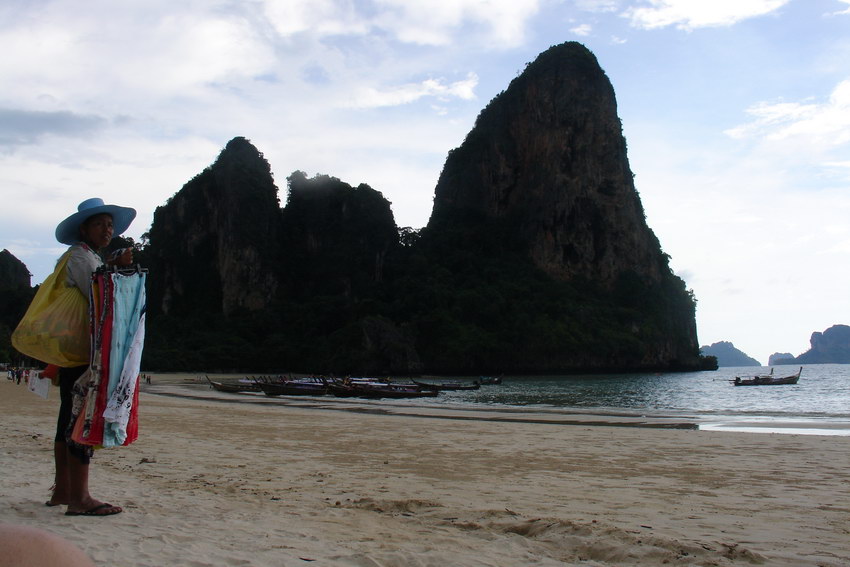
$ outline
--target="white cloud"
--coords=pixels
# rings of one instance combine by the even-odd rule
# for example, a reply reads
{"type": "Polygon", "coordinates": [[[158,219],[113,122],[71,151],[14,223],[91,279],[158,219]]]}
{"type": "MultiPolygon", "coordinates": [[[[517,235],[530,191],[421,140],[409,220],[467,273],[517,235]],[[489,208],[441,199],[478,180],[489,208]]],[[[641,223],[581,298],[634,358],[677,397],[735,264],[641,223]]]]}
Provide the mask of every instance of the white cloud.
{"type": "Polygon", "coordinates": [[[839,161],[825,162],[823,166],[835,168],[846,169],[850,172],[850,160],[845,161],[839,161]]]}
{"type": "Polygon", "coordinates": [[[181,186],[211,163],[221,148],[203,139],[188,137],[172,141],[142,139],[125,130],[116,130],[90,141],[83,152],[76,152],[62,138],[46,138],[39,146],[28,146],[0,160],[0,184],[6,197],[0,211],[0,223],[13,234],[20,235],[49,249],[56,247],[52,232],[57,221],[74,211],[79,203],[89,197],[99,196],[106,201],[132,206],[140,212],[127,234],[136,238],[149,228],[154,210],[179,190],[181,186]]]}
{"type": "Polygon", "coordinates": [[[447,45],[470,26],[474,31],[482,27],[483,31],[471,34],[491,45],[505,47],[513,47],[521,44],[525,38],[525,27],[528,19],[538,12],[539,0],[375,0],[383,9],[378,20],[386,31],[395,31],[397,37],[402,41],[427,45],[447,45]]]}
{"type": "Polygon", "coordinates": [[[772,103],[762,102],[747,108],[747,113],[755,118],[752,122],[727,130],[726,134],[735,139],[758,137],[772,141],[779,141],[791,138],[797,138],[806,140],[805,144],[798,144],[808,148],[821,148],[828,149],[850,143],[850,80],[845,80],[837,85],[826,102],[778,102],[772,103]]]}
{"type": "Polygon", "coordinates": [[[356,92],[350,106],[356,108],[371,108],[402,105],[411,103],[424,97],[436,97],[442,100],[450,98],[459,98],[465,100],[470,100],[475,98],[474,90],[478,83],[478,77],[471,72],[465,80],[447,84],[441,79],[428,79],[418,83],[407,84],[383,90],[372,87],[363,87],[356,92]]]}
{"type": "Polygon", "coordinates": [[[616,12],[619,8],[620,0],[573,0],[576,7],[581,10],[595,12],[616,12]]]}
{"type": "Polygon", "coordinates": [[[138,13],[119,5],[79,4],[59,1],[51,3],[39,18],[24,19],[23,24],[0,31],[0,45],[15,57],[1,58],[0,73],[4,78],[4,96],[26,102],[31,110],[56,110],[44,107],[48,101],[64,111],[74,104],[90,104],[102,113],[118,112],[118,107],[104,108],[100,103],[111,95],[126,104],[178,96],[185,97],[196,96],[211,84],[235,78],[244,79],[264,72],[274,63],[274,51],[248,19],[237,15],[195,10],[190,5],[177,4],[166,9],[138,13]]]}
{"type": "Polygon", "coordinates": [[[629,8],[623,13],[635,27],[646,29],[662,28],[673,25],[682,29],[692,29],[704,27],[729,26],[743,20],[768,14],[777,10],[791,1],[789,0],[647,0],[649,5],[629,8]]]}
{"type": "Polygon", "coordinates": [[[581,24],[570,29],[569,31],[575,35],[582,37],[589,36],[592,32],[592,27],[588,24],[581,24]]]}
{"type": "MultiPolygon", "coordinates": [[[[241,79],[265,72],[274,64],[274,54],[272,48],[260,37],[246,20],[239,18],[227,18],[219,17],[197,18],[190,14],[168,17],[160,22],[148,44],[146,53],[135,53],[126,70],[125,80],[139,84],[132,79],[139,76],[144,82],[155,78],[154,85],[158,82],[166,85],[173,91],[223,80],[232,80],[233,75],[241,79]]],[[[146,89],[151,87],[145,82],[146,89]]]]}
{"type": "Polygon", "coordinates": [[[304,32],[314,33],[320,36],[337,35],[361,35],[369,32],[370,24],[366,19],[358,15],[354,3],[347,0],[264,0],[265,14],[279,35],[290,36],[304,32]]]}
{"type": "Polygon", "coordinates": [[[538,11],[539,0],[375,0],[368,9],[348,0],[265,0],[265,13],[277,32],[285,37],[307,32],[323,36],[357,36],[376,31],[403,43],[436,46],[449,45],[471,29],[480,30],[475,35],[487,43],[506,47],[519,45],[524,41],[526,21],[538,11]]]}

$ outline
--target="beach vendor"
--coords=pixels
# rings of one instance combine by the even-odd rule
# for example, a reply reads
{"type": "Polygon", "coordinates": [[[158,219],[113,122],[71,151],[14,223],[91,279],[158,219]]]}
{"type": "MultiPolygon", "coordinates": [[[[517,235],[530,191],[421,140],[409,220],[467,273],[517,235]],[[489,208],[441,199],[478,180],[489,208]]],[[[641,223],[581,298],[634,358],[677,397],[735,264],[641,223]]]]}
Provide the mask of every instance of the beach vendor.
{"type": "MultiPolygon", "coordinates": [[[[113,238],[126,231],[136,216],[136,211],[131,208],[105,204],[101,198],[92,198],[80,203],[76,212],[65,219],[56,228],[55,236],[59,242],[71,246],[67,267],[67,286],[76,288],[89,300],[92,275],[103,263],[124,266],[132,264],[132,249],[128,248],[117,252],[105,262],[101,255],[113,238]]],[[[55,485],[48,506],[67,505],[66,515],[106,516],[122,512],[122,508],[97,500],[90,495],[88,485],[90,460],[94,451],[91,446],[78,444],[70,439],[70,426],[73,398],[72,390],[75,382],[87,370],[87,365],[59,369],[60,407],[54,446],[55,470],[55,485]]]]}

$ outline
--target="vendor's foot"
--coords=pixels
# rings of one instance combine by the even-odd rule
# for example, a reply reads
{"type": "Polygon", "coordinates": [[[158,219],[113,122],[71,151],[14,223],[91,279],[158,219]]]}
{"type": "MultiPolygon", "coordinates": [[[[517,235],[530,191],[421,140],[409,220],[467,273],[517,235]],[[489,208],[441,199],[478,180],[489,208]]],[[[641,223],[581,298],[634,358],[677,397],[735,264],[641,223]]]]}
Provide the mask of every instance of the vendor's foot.
{"type": "Polygon", "coordinates": [[[105,516],[114,515],[122,512],[123,510],[120,506],[116,506],[94,500],[82,506],[73,506],[69,505],[65,515],[70,516],[105,516]]]}
{"type": "Polygon", "coordinates": [[[61,505],[65,505],[69,504],[70,500],[64,493],[57,492],[55,484],[50,489],[51,495],[50,499],[44,504],[49,507],[53,507],[61,505]]]}

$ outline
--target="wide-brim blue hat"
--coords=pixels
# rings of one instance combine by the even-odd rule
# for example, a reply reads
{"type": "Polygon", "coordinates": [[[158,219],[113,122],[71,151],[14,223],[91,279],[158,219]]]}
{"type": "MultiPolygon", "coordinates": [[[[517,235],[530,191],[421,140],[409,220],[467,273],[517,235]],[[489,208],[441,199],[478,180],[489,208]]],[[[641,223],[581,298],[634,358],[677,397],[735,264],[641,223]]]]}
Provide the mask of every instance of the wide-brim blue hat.
{"type": "Polygon", "coordinates": [[[80,239],[79,228],[85,220],[95,215],[106,213],[111,215],[113,223],[113,236],[118,236],[127,230],[136,216],[136,209],[105,204],[101,198],[89,198],[78,205],[78,211],[64,220],[57,226],[55,234],[57,240],[61,243],[69,245],[76,244],[80,239]]]}

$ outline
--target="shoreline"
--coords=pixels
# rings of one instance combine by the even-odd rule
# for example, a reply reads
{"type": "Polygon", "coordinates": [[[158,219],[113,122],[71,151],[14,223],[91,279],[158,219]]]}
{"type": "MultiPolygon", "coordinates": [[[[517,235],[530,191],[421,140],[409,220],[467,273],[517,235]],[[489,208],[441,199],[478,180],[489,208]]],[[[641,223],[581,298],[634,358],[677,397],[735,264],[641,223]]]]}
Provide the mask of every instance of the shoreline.
{"type": "MultiPolygon", "coordinates": [[[[269,397],[259,393],[245,393],[235,394],[218,392],[210,388],[205,378],[194,375],[177,373],[158,375],[153,385],[144,385],[142,390],[152,394],[240,403],[262,403],[355,412],[384,412],[390,414],[447,419],[573,425],[603,425],[617,427],[631,427],[689,429],[705,431],[806,435],[850,436],[850,420],[793,418],[778,416],[715,414],[682,411],[618,408],[559,408],[539,406],[515,406],[456,404],[433,404],[424,399],[407,403],[394,400],[366,400],[355,398],[296,396],[269,397]]],[[[242,377],[238,374],[209,375],[211,379],[224,380],[242,377]]]]}
{"type": "Polygon", "coordinates": [[[834,567],[850,564],[846,522],[850,488],[845,481],[850,457],[844,437],[777,435],[640,427],[618,427],[590,422],[580,424],[431,419],[382,411],[340,411],[310,403],[245,403],[140,392],[140,439],[130,446],[96,451],[91,472],[93,496],[124,507],[124,513],[106,518],[67,518],[62,509],[43,506],[52,480],[52,443],[58,399],[41,399],[20,386],[0,381],[0,410],[4,426],[0,443],[5,475],[0,490],[0,522],[40,527],[76,543],[99,565],[149,567],[164,565],[224,566],[246,564],[267,567],[313,562],[333,567],[468,565],[482,566],[583,564],[604,567],[673,565],[834,567]]]}

